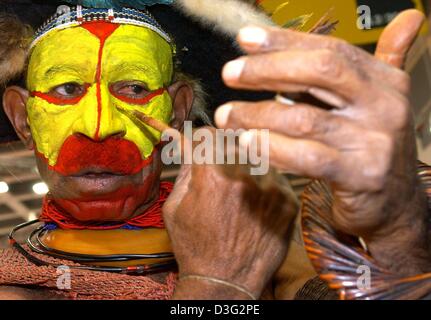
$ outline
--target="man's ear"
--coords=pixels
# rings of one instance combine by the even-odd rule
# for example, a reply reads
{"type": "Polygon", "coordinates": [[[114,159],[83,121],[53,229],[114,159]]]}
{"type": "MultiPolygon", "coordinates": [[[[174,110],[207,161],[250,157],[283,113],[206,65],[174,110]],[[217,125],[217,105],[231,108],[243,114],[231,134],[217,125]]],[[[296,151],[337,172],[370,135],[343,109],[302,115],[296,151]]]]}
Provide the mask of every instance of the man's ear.
{"type": "Polygon", "coordinates": [[[168,89],[168,91],[171,97],[172,101],[174,116],[170,124],[173,128],[182,131],[184,125],[184,121],[188,119],[191,111],[194,98],[193,88],[187,83],[183,81],[178,81],[171,85],[168,89]]]}
{"type": "Polygon", "coordinates": [[[5,112],[13,126],[18,136],[26,146],[27,148],[31,150],[34,148],[34,144],[28,122],[26,108],[27,101],[29,97],[29,92],[21,87],[15,86],[11,86],[6,88],[3,96],[3,107],[5,112]]]}

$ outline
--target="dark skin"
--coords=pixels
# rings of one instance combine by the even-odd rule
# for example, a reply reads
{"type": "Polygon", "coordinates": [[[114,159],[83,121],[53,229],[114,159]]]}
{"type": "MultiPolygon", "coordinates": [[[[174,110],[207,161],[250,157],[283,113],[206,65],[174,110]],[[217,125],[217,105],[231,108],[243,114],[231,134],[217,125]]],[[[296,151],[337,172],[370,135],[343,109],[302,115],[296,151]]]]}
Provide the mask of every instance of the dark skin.
{"type": "MultiPolygon", "coordinates": [[[[298,211],[298,207],[293,193],[283,177],[271,175],[255,178],[249,175],[249,169],[243,166],[203,165],[182,165],[182,167],[173,191],[163,208],[164,217],[178,264],[180,280],[177,284],[173,299],[250,299],[249,296],[238,290],[209,281],[201,279],[181,278],[188,275],[195,275],[220,279],[242,286],[258,299],[273,275],[285,258],[288,242],[288,231],[298,211]]],[[[203,130],[211,130],[215,137],[215,129],[206,128],[203,130]]]]}
{"type": "MultiPolygon", "coordinates": [[[[198,274],[225,277],[225,266],[229,265],[231,274],[228,281],[238,282],[258,298],[264,287],[285,257],[287,245],[287,231],[297,212],[297,203],[291,200],[292,195],[281,187],[277,181],[267,181],[266,184],[258,183],[239,170],[217,166],[183,166],[175,188],[168,200],[164,209],[164,216],[172,241],[174,252],[178,252],[178,260],[181,274],[198,274]],[[182,233],[183,228],[194,230],[186,234],[182,233]],[[191,255],[189,250],[191,246],[197,249],[191,255]],[[209,227],[213,237],[206,237],[209,227]],[[181,206],[177,208],[179,201],[181,206]]],[[[179,281],[175,294],[174,299],[200,298],[223,299],[246,299],[250,297],[234,289],[203,281],[189,280],[179,281]]],[[[23,142],[31,149],[34,145],[26,119],[25,104],[28,94],[26,90],[16,87],[9,87],[4,94],[5,109],[23,142]]],[[[177,83],[170,91],[173,99],[176,116],[171,124],[172,128],[181,131],[184,119],[189,114],[185,106],[191,104],[188,94],[188,87],[177,83]]],[[[0,287],[0,299],[52,299],[52,294],[16,287],[0,287]]],[[[67,191],[67,183],[63,186],[58,182],[65,179],[54,172],[45,170],[44,162],[39,161],[42,176],[46,175],[54,187],[60,186],[55,192],[76,192],[73,190],[67,191]]]]}
{"type": "MultiPolygon", "coordinates": [[[[364,237],[374,257],[381,263],[396,272],[408,275],[428,270],[430,260],[424,218],[427,213],[426,201],[415,174],[416,154],[411,118],[406,97],[409,90],[409,79],[399,68],[423,18],[418,13],[410,11],[392,24],[381,40],[375,58],[339,40],[277,29],[266,29],[267,41],[258,44],[239,38],[239,43],[250,55],[246,57],[243,70],[235,73],[225,70],[224,79],[231,87],[289,92],[307,91],[334,105],[338,110],[324,113],[313,106],[305,105],[292,108],[269,101],[250,104],[236,102],[228,115],[219,112],[216,119],[219,127],[272,128],[270,152],[273,165],[291,172],[315,178],[322,178],[330,182],[336,198],[333,220],[336,227],[351,234],[364,237]],[[401,256],[405,262],[393,261],[393,255],[401,256]],[[410,228],[417,225],[414,233],[410,228]]],[[[285,253],[286,242],[282,240],[291,220],[288,213],[292,210],[287,196],[276,187],[270,188],[255,183],[240,173],[227,175],[219,166],[193,166],[183,168],[174,190],[164,209],[164,216],[180,269],[180,277],[189,274],[220,278],[244,287],[257,297],[280,264],[285,253]],[[268,248],[272,256],[268,260],[268,248]]],[[[205,280],[179,280],[174,298],[244,299],[249,297],[238,291],[205,280]]]]}
{"type": "MultiPolygon", "coordinates": [[[[234,102],[228,107],[223,107],[216,113],[216,124],[222,128],[270,128],[270,161],[273,166],[296,174],[327,180],[335,196],[332,218],[334,227],[349,234],[363,237],[375,259],[389,270],[402,275],[413,275],[431,270],[431,261],[427,217],[428,211],[426,198],[416,174],[417,151],[414,137],[413,120],[408,100],[410,78],[400,69],[424,18],[418,11],[410,10],[402,14],[386,29],[379,42],[375,57],[340,40],[274,28],[264,29],[264,41],[260,43],[239,35],[238,42],[249,54],[241,59],[242,68],[226,65],[223,74],[226,84],[235,88],[289,92],[308,92],[336,107],[331,111],[325,111],[311,105],[301,104],[291,107],[272,101],[254,103],[234,102]]],[[[255,213],[239,210],[232,212],[235,217],[226,218],[219,210],[215,226],[204,223],[215,219],[213,210],[201,210],[185,222],[181,219],[193,209],[189,203],[197,203],[206,190],[195,175],[197,170],[184,169],[174,189],[179,190],[193,189],[195,192],[175,192],[166,204],[164,217],[174,244],[176,257],[180,263],[180,275],[197,274],[220,278],[235,284],[244,284],[256,297],[262,293],[261,279],[270,279],[277,258],[268,269],[256,268],[266,255],[262,247],[250,245],[250,238],[240,236],[237,245],[244,249],[235,262],[240,265],[242,257],[247,276],[233,272],[224,254],[229,236],[218,242],[217,228],[231,230],[231,240],[246,232],[244,227],[231,221],[247,221],[248,216],[255,213]],[[200,228],[199,237],[188,237],[197,229],[194,220],[200,228]],[[205,263],[196,263],[200,257],[206,257],[205,263]],[[210,242],[212,250],[206,250],[210,242]]],[[[243,299],[248,298],[239,291],[203,280],[188,279],[178,282],[175,298],[243,299]]],[[[256,238],[260,237],[268,219],[257,225],[243,226],[248,228],[257,227],[256,238]]],[[[272,242],[271,249],[283,251],[283,244],[272,242]]]]}
{"type": "MultiPolygon", "coordinates": [[[[36,156],[38,169],[43,180],[49,187],[51,195],[53,199],[78,199],[85,195],[91,194],[94,198],[101,197],[123,187],[132,185],[138,186],[144,182],[151,185],[150,190],[148,195],[141,195],[146,201],[140,204],[128,218],[132,217],[136,213],[141,212],[151,205],[154,200],[156,199],[162,164],[159,152],[156,152],[155,159],[149,166],[144,167],[141,171],[134,175],[121,175],[115,174],[109,175],[105,174],[99,178],[97,173],[90,180],[85,177],[67,176],[62,175],[55,171],[49,169],[47,163],[36,156]]],[[[4,95],[4,109],[15,129],[19,137],[30,150],[34,150],[34,143],[29,126],[27,122],[26,104],[29,94],[27,90],[16,86],[6,88],[4,95]]],[[[184,82],[178,82],[169,86],[168,90],[173,102],[174,117],[170,125],[176,129],[181,130],[184,122],[188,117],[190,112],[193,98],[193,93],[191,87],[184,82]]],[[[116,132],[115,136],[123,136],[125,132],[116,132]]],[[[93,173],[89,172],[86,176],[93,173]]]]}
{"type": "Polygon", "coordinates": [[[423,15],[414,9],[403,13],[388,26],[380,39],[375,57],[338,39],[271,28],[262,30],[265,39],[261,42],[251,40],[240,33],[238,40],[243,49],[250,53],[234,64],[228,64],[223,71],[224,81],[231,87],[255,90],[266,90],[286,92],[307,92],[335,108],[327,111],[310,104],[298,103],[294,106],[287,106],[274,101],[267,101],[256,103],[236,102],[219,110],[216,116],[217,125],[222,128],[267,128],[271,130],[270,153],[272,165],[289,172],[327,181],[330,185],[335,198],[331,220],[335,228],[349,234],[361,237],[365,240],[372,255],[382,266],[402,275],[412,275],[431,271],[431,258],[427,202],[416,172],[417,154],[412,114],[409,102],[410,80],[407,74],[401,71],[408,51],[424,19],[423,15]]]}
{"type": "MultiPolygon", "coordinates": [[[[30,150],[34,150],[34,143],[27,120],[26,104],[29,94],[26,89],[15,86],[6,88],[3,98],[4,109],[15,129],[20,139],[30,150]]],[[[54,171],[48,169],[47,163],[36,157],[39,171],[43,180],[48,184],[51,194],[56,197],[75,197],[85,190],[85,183],[81,183],[72,177],[63,176],[54,171]]],[[[171,85],[168,90],[173,102],[174,117],[170,123],[171,127],[182,131],[183,123],[188,117],[191,109],[193,98],[193,90],[187,83],[180,81],[171,85]]],[[[156,199],[161,170],[161,159],[158,153],[154,159],[153,163],[134,176],[122,176],[117,179],[121,180],[115,185],[120,188],[122,184],[138,184],[147,179],[152,179],[152,192],[149,198],[136,211],[144,210],[156,199]]],[[[28,289],[17,287],[0,287],[0,299],[58,299],[55,295],[39,290],[28,289]]],[[[112,191],[112,186],[105,185],[97,192],[102,193],[112,191]]]]}

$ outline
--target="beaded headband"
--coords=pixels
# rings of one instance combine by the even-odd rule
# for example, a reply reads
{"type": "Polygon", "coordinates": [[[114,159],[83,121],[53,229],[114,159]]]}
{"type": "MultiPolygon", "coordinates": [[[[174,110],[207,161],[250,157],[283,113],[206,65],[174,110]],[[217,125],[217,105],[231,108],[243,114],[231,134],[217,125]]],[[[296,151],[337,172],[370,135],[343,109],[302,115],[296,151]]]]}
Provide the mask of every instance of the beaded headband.
{"type": "Polygon", "coordinates": [[[34,39],[30,46],[30,50],[44,37],[53,31],[81,25],[88,22],[105,21],[112,23],[140,26],[145,27],[157,33],[172,46],[174,46],[172,38],[162,28],[152,15],[146,10],[139,11],[131,8],[112,9],[100,8],[85,8],[79,5],[71,8],[68,6],[65,5],[58,7],[56,14],[47,21],[36,31],[34,39]]]}

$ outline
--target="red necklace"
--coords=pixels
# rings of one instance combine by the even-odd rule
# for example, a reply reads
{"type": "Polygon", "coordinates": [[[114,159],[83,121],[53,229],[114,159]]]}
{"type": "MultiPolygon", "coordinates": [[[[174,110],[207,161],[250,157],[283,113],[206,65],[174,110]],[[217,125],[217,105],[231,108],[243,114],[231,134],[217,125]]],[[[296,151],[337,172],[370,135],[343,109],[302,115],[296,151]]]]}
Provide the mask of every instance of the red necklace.
{"type": "Polygon", "coordinates": [[[171,192],[173,188],[173,184],[169,182],[161,182],[160,187],[160,192],[158,200],[156,200],[154,204],[143,213],[133,218],[123,221],[111,223],[89,222],[84,222],[77,220],[56,206],[53,200],[47,196],[44,198],[40,220],[46,223],[53,223],[62,229],[68,229],[81,230],[85,229],[92,230],[110,230],[124,228],[142,228],[149,227],[164,228],[164,224],[162,216],[162,207],[171,192]]]}

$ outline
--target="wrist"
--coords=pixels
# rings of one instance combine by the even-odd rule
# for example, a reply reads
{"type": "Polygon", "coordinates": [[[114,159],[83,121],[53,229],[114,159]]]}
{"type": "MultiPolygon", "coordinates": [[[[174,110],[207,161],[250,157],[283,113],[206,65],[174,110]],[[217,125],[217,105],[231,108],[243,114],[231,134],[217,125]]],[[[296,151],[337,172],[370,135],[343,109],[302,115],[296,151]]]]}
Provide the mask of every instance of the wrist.
{"type": "Polygon", "coordinates": [[[257,299],[258,297],[247,289],[237,285],[222,281],[213,281],[213,279],[219,279],[210,277],[198,276],[188,276],[182,277],[180,276],[176,286],[173,298],[175,300],[244,300],[257,299]]]}
{"type": "Polygon", "coordinates": [[[418,186],[414,196],[404,207],[399,209],[400,213],[393,216],[399,218],[391,222],[391,227],[383,232],[366,240],[369,252],[378,263],[389,270],[404,275],[414,275],[431,271],[430,229],[431,229],[428,211],[428,201],[425,193],[418,182],[418,186]]]}
{"type": "MultiPolygon", "coordinates": [[[[209,263],[191,264],[184,263],[179,264],[179,279],[183,279],[191,275],[193,276],[213,278],[237,285],[245,289],[255,297],[259,297],[263,291],[270,277],[268,271],[264,269],[262,263],[255,261],[254,265],[250,267],[250,264],[242,263],[240,268],[238,267],[233,267],[233,264],[225,263],[207,264],[209,263]]],[[[201,282],[209,282],[202,279],[201,282]]],[[[198,280],[194,279],[195,283],[198,280]]]]}

